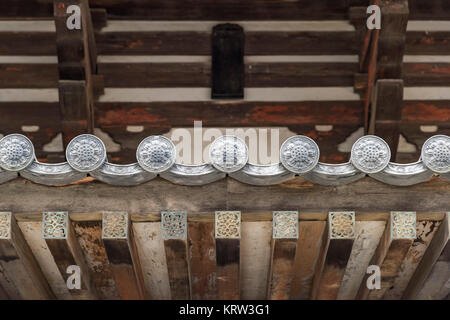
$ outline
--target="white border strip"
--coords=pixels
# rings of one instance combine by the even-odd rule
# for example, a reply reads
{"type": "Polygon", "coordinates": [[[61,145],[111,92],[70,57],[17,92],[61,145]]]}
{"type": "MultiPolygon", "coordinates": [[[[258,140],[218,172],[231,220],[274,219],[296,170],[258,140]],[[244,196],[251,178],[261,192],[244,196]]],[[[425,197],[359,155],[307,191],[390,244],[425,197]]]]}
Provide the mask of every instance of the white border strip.
{"type": "MultiPolygon", "coordinates": [[[[360,100],[359,95],[355,93],[352,87],[317,87],[315,88],[246,88],[243,101],[278,101],[282,102],[293,101],[356,101],[360,100]]],[[[162,88],[152,89],[130,88],[105,88],[105,94],[99,98],[99,102],[162,102],[211,101],[211,88],[162,88]]],[[[234,100],[221,100],[224,102],[231,102],[234,100]]]]}
{"type": "MultiPolygon", "coordinates": [[[[309,88],[301,87],[299,88],[246,88],[243,101],[266,101],[281,102],[304,101],[360,101],[359,95],[355,93],[352,87],[313,87],[309,88]]],[[[211,101],[211,88],[157,88],[153,89],[141,88],[105,88],[105,94],[100,97],[99,102],[162,102],[211,101]]],[[[58,102],[58,88],[39,89],[0,89],[0,102],[58,102]]],[[[443,100],[450,100],[450,87],[406,87],[404,90],[404,100],[420,100],[424,101],[443,100]]],[[[233,100],[213,100],[223,102],[233,102],[233,100]]]]}
{"type": "MultiPolygon", "coordinates": [[[[218,24],[227,23],[224,21],[135,21],[119,21],[109,21],[107,27],[103,28],[101,32],[147,32],[164,31],[168,32],[179,31],[211,32],[213,27],[218,24]]],[[[355,31],[355,27],[345,20],[338,20],[334,21],[230,21],[230,23],[235,23],[241,25],[246,32],[267,31],[315,31],[320,32],[326,31],[330,32],[355,31]]]]}
{"type": "Polygon", "coordinates": [[[425,100],[423,101],[432,100],[450,100],[450,87],[405,87],[404,90],[404,100],[425,100]]]}
{"type": "Polygon", "coordinates": [[[57,64],[58,60],[57,56],[1,56],[0,54],[0,63],[3,64],[57,64]]]}
{"type": "Polygon", "coordinates": [[[405,55],[403,59],[404,64],[405,63],[450,63],[450,55],[420,55],[414,56],[416,55],[405,55]]]}
{"type": "MultiPolygon", "coordinates": [[[[101,32],[165,32],[182,31],[205,32],[211,32],[213,27],[218,24],[227,23],[224,21],[150,21],[128,20],[110,20],[105,28],[101,32]]],[[[256,31],[277,31],[281,32],[286,31],[303,31],[330,32],[355,31],[354,26],[345,20],[316,21],[229,21],[241,25],[245,31],[255,32],[256,31]]],[[[55,32],[55,23],[51,20],[23,20],[19,21],[0,21],[0,32],[55,32]]]]}
{"type": "Polygon", "coordinates": [[[443,21],[429,20],[427,21],[408,21],[407,30],[408,31],[450,31],[450,21],[443,21]]]}
{"type": "MultiPolygon", "coordinates": [[[[307,56],[280,55],[268,56],[252,56],[244,56],[245,63],[312,63],[316,62],[345,63],[358,63],[358,55],[321,55],[315,56],[311,55],[307,56]]],[[[176,55],[154,56],[107,56],[103,55],[98,57],[98,63],[211,63],[211,56],[188,56],[176,55]]]]}
{"type": "Polygon", "coordinates": [[[59,102],[58,89],[54,88],[55,89],[0,89],[0,102],[59,102]]]}

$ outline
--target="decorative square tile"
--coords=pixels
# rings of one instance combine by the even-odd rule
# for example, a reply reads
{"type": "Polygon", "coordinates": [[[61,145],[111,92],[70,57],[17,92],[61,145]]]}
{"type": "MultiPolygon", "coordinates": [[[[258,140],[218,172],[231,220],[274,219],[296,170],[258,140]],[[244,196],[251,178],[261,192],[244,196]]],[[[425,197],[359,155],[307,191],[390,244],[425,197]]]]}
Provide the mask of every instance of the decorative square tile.
{"type": "Polygon", "coordinates": [[[102,239],[128,239],[129,217],[127,212],[102,212],[102,239]]]}
{"type": "Polygon", "coordinates": [[[68,221],[68,212],[44,212],[42,216],[42,235],[44,239],[67,239],[68,221]]]}
{"type": "Polygon", "coordinates": [[[355,212],[329,212],[329,218],[328,216],[329,226],[329,233],[330,239],[355,239],[355,212]]]}
{"type": "Polygon", "coordinates": [[[187,239],[187,217],[186,212],[168,211],[164,211],[161,213],[161,217],[162,239],[187,239]]]}
{"type": "Polygon", "coordinates": [[[0,239],[10,239],[11,237],[11,213],[9,212],[0,212],[0,239]]]}
{"type": "Polygon", "coordinates": [[[239,239],[241,235],[241,211],[215,211],[215,237],[221,239],[219,238],[230,239],[239,239]]]}
{"type": "Polygon", "coordinates": [[[392,239],[416,239],[417,235],[416,222],[416,212],[391,212],[391,235],[392,239]]]}
{"type": "Polygon", "coordinates": [[[298,211],[273,211],[273,239],[298,239],[298,211]]]}

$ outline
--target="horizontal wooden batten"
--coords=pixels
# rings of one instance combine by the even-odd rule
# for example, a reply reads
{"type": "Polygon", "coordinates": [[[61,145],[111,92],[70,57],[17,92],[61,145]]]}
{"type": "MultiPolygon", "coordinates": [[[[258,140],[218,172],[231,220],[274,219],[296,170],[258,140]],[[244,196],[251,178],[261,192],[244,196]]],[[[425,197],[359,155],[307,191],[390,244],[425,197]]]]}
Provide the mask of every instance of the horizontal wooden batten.
{"type": "MultiPolygon", "coordinates": [[[[318,19],[322,20],[329,19],[347,19],[347,14],[349,2],[345,0],[324,1],[317,3],[306,0],[301,0],[293,2],[275,2],[271,0],[248,0],[244,2],[233,2],[222,0],[204,0],[179,2],[174,0],[158,0],[150,2],[140,1],[132,1],[124,2],[113,0],[90,0],[90,8],[105,8],[108,14],[108,19],[137,19],[160,20],[227,20],[234,19],[267,20],[318,19]]],[[[51,17],[53,12],[52,2],[48,0],[41,1],[37,0],[17,0],[12,3],[1,3],[0,8],[0,17],[4,18],[23,17],[51,17]]],[[[352,5],[365,5],[367,0],[353,0],[352,5]]]]}
{"type": "Polygon", "coordinates": [[[357,101],[334,101],[280,102],[230,102],[226,103],[214,102],[197,102],[123,103],[102,102],[97,104],[96,121],[99,126],[118,125],[122,123],[133,124],[148,124],[166,126],[169,118],[171,126],[191,126],[194,120],[202,120],[204,126],[236,126],[281,125],[316,124],[320,122],[328,124],[338,124],[345,121],[346,124],[359,124],[362,120],[361,102],[357,101]]]}
{"type": "MultiPolygon", "coordinates": [[[[157,20],[216,19],[222,20],[237,19],[251,19],[255,20],[274,19],[284,20],[289,19],[347,19],[349,6],[363,6],[368,5],[368,0],[356,0],[350,1],[345,0],[323,1],[319,2],[304,0],[292,2],[276,2],[268,0],[249,0],[242,3],[236,3],[223,0],[219,1],[215,0],[186,1],[181,4],[173,0],[159,0],[148,3],[144,1],[133,1],[123,2],[112,0],[90,0],[91,8],[105,8],[109,19],[146,19],[157,20]]],[[[52,1],[47,0],[43,1],[37,0],[17,0],[11,3],[7,2],[0,4],[0,18],[7,18],[26,17],[47,18],[52,17],[53,11],[52,1]]],[[[437,19],[450,20],[450,9],[446,0],[416,0],[409,3],[410,19],[420,20],[437,19]]]]}
{"type": "MultiPolygon", "coordinates": [[[[210,64],[207,56],[193,56],[198,59],[178,58],[166,61],[158,59],[153,63],[151,57],[146,57],[146,62],[139,62],[144,59],[137,59],[138,62],[122,63],[106,62],[99,64],[99,74],[104,76],[105,86],[113,88],[122,88],[133,87],[140,88],[155,87],[208,87],[211,81],[210,64]],[[191,60],[199,62],[182,62],[191,60]]],[[[247,59],[245,69],[245,87],[300,87],[335,86],[351,86],[354,82],[354,77],[358,70],[357,64],[348,62],[278,62],[276,57],[267,56],[272,62],[251,62],[261,60],[256,58],[247,59]]],[[[58,77],[56,64],[50,63],[39,63],[39,59],[30,60],[38,63],[14,63],[14,56],[11,62],[0,65],[0,88],[48,88],[57,86],[58,77]]],[[[441,87],[450,85],[450,63],[427,63],[404,63],[404,76],[405,86],[412,87],[426,86],[441,87]]],[[[49,58],[44,58],[43,62],[51,61],[49,58]]],[[[104,56],[106,61],[109,61],[108,56],[104,56]]]]}
{"type": "MultiPolygon", "coordinates": [[[[211,32],[178,31],[170,32],[136,32],[100,32],[95,35],[97,46],[98,54],[107,55],[211,55],[211,32]]],[[[313,55],[317,54],[326,55],[358,54],[358,45],[355,32],[347,31],[333,32],[329,31],[323,32],[318,31],[304,32],[282,32],[278,31],[268,32],[245,32],[245,46],[244,50],[246,55],[313,55]]],[[[0,55],[56,55],[56,34],[51,32],[24,32],[0,31],[0,55]],[[16,44],[12,47],[10,43],[16,44]]]]}
{"type": "MultiPolygon", "coordinates": [[[[141,88],[154,87],[209,87],[211,80],[211,69],[209,63],[104,63],[99,65],[99,74],[103,75],[105,86],[122,88],[131,87],[141,88]]],[[[251,63],[246,65],[245,70],[246,77],[245,82],[245,87],[286,87],[331,86],[353,86],[353,75],[357,70],[357,64],[352,63],[251,63]]],[[[5,64],[0,66],[0,88],[43,88],[56,87],[58,79],[57,66],[53,64],[5,64]]]]}

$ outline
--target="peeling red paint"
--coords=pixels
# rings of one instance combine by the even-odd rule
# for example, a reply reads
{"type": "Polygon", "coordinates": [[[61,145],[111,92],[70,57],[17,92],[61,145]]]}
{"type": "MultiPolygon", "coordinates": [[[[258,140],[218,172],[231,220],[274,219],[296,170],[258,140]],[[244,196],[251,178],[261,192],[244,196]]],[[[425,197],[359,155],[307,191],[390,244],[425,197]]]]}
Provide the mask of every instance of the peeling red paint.
{"type": "Polygon", "coordinates": [[[106,111],[105,115],[97,118],[98,124],[136,124],[143,123],[141,124],[150,123],[159,123],[168,122],[168,118],[158,116],[150,113],[144,108],[133,108],[131,109],[126,109],[110,110],[106,111]]]}
{"type": "Polygon", "coordinates": [[[433,104],[427,103],[416,103],[414,104],[406,104],[402,111],[402,118],[403,120],[419,122],[420,121],[430,121],[445,122],[450,121],[450,105],[446,108],[439,108],[433,104]]]}

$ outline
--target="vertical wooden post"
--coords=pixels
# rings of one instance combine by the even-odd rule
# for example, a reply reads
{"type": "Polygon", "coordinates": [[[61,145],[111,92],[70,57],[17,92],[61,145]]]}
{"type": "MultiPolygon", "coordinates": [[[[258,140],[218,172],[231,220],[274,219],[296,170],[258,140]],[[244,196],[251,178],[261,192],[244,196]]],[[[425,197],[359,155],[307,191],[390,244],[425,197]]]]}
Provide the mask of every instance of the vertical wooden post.
{"type": "Polygon", "coordinates": [[[240,298],[240,249],[241,227],[241,211],[215,211],[215,227],[216,249],[217,278],[218,296],[220,300],[236,300],[240,298]]]}
{"type": "Polygon", "coordinates": [[[241,26],[234,24],[221,24],[213,27],[212,38],[212,99],[238,99],[244,97],[244,32],[241,26]]]}
{"type": "Polygon", "coordinates": [[[295,275],[294,265],[296,253],[298,234],[298,211],[275,211],[273,214],[273,227],[270,269],[268,281],[268,291],[267,298],[273,300],[278,300],[289,299],[292,281],[295,275]]]}
{"type": "Polygon", "coordinates": [[[187,216],[185,212],[163,211],[161,214],[161,220],[162,236],[164,243],[169,279],[172,300],[185,300],[190,299],[190,288],[189,273],[187,237],[187,216]]]}
{"type": "MultiPolygon", "coordinates": [[[[12,278],[15,285],[20,294],[23,299],[56,299],[42,271],[20,229],[14,216],[9,212],[0,212],[0,268],[12,278]]],[[[4,295],[14,299],[15,293],[10,294],[5,290],[3,290],[4,295]]]]}
{"type": "Polygon", "coordinates": [[[143,276],[140,261],[138,254],[128,213],[124,212],[104,212],[102,215],[102,238],[106,252],[120,297],[124,300],[132,300],[145,299],[146,295],[143,276]]]}
{"type": "Polygon", "coordinates": [[[195,300],[217,300],[217,285],[216,262],[216,247],[214,233],[214,222],[210,221],[200,222],[193,221],[188,223],[189,251],[190,278],[191,292],[191,298],[195,300]]]}
{"type": "Polygon", "coordinates": [[[380,267],[381,275],[381,288],[370,290],[367,285],[368,274],[365,275],[360,286],[356,299],[362,300],[367,299],[381,299],[393,283],[399,271],[401,265],[406,255],[416,236],[416,216],[415,212],[391,212],[388,224],[380,240],[380,242],[369,264],[380,267]]]}
{"type": "Polygon", "coordinates": [[[51,253],[61,275],[66,283],[70,276],[67,272],[69,266],[79,266],[81,274],[81,288],[69,290],[74,299],[96,299],[98,296],[87,266],[84,255],[78,242],[67,212],[44,212],[42,216],[42,235],[51,253]]]}
{"type": "Polygon", "coordinates": [[[58,57],[59,83],[59,93],[64,147],[68,144],[73,137],[82,133],[92,133],[94,125],[94,85],[93,76],[97,71],[97,67],[96,63],[97,57],[94,30],[90,13],[88,0],[53,0],[54,6],[54,15],[56,30],[56,41],[58,57]],[[78,13],[80,14],[81,24],[80,28],[72,27],[68,20],[73,20],[78,13]]]}
{"type": "Polygon", "coordinates": [[[355,212],[329,212],[328,219],[327,232],[324,233],[324,239],[315,277],[313,282],[312,299],[317,299],[336,300],[339,290],[352,249],[356,233],[355,230],[355,212]]]}

